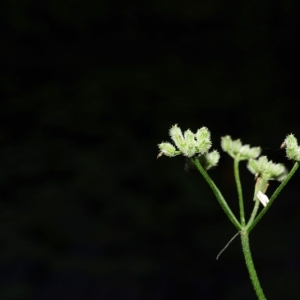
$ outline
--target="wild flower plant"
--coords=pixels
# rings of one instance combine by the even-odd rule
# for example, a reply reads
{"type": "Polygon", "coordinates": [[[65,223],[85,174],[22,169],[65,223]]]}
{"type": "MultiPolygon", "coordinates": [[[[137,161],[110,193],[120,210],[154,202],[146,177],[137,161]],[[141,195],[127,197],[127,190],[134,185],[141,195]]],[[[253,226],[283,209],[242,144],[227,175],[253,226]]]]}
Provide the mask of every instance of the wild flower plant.
{"type": "Polygon", "coordinates": [[[238,231],[236,235],[240,234],[241,240],[242,248],[246,264],[252,283],[258,299],[266,299],[260,284],[254,265],[250,249],[249,238],[249,234],[268,210],[283,188],[291,178],[299,167],[300,157],[300,148],[293,134],[288,135],[282,144],[280,148],[285,148],[287,158],[294,161],[294,166],[289,173],[283,164],[276,164],[271,161],[265,156],[260,156],[261,152],[261,147],[251,147],[248,145],[243,145],[240,139],[234,140],[229,136],[221,137],[221,147],[223,151],[230,155],[233,159],[233,166],[239,204],[239,218],[237,218],[231,210],[222,194],[207,172],[211,168],[217,165],[221,156],[217,150],[209,151],[212,145],[209,130],[205,127],[199,128],[195,134],[189,129],[183,133],[177,124],[171,127],[169,133],[174,145],[168,142],[158,143],[159,151],[158,158],[164,155],[170,157],[182,155],[188,158],[200,172],[212,190],[217,200],[228,217],[238,231]],[[239,172],[239,162],[246,159],[248,170],[254,174],[256,181],[254,187],[254,203],[252,212],[247,223],[245,216],[243,195],[239,172]],[[270,180],[278,180],[280,184],[269,199],[266,193],[270,180]],[[261,203],[264,208],[258,213],[261,203]]]}

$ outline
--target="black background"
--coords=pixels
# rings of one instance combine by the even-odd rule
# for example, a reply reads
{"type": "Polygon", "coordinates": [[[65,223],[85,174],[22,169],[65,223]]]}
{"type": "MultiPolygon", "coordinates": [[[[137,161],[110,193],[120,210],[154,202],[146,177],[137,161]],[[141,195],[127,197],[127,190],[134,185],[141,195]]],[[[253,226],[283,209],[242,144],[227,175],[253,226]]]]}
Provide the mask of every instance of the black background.
{"type": "MultiPolygon", "coordinates": [[[[83,1],[73,0],[17,1],[7,0],[2,2],[0,12],[2,28],[0,54],[1,70],[0,143],[0,299],[109,299],[114,300],[229,299],[256,299],[244,262],[239,239],[235,240],[216,262],[216,256],[236,232],[234,226],[229,222],[201,176],[196,172],[185,172],[183,157],[155,159],[158,153],[157,143],[169,140],[168,133],[170,126],[178,123],[183,130],[207,126],[212,134],[213,148],[220,150],[220,137],[228,134],[254,146],[262,146],[264,155],[277,162],[284,162],[290,170],[292,163],[286,160],[284,150],[278,150],[286,135],[292,132],[300,138],[298,101],[299,37],[297,1],[221,1],[164,1],[83,1]]],[[[298,172],[250,236],[252,251],[258,274],[268,299],[299,299],[299,226],[300,214],[298,172]]],[[[210,171],[234,212],[238,211],[231,159],[222,152],[220,166],[210,171]]],[[[251,211],[254,179],[242,162],[241,172],[248,216],[251,211]]],[[[278,182],[271,182],[269,194],[278,186],[278,182]]]]}

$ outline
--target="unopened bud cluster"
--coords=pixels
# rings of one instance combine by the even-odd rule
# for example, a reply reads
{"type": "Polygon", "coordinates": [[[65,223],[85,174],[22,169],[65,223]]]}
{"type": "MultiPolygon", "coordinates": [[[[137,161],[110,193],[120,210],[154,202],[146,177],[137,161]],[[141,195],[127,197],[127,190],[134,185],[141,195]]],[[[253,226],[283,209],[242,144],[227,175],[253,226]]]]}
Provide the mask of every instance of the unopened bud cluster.
{"type": "MultiPolygon", "coordinates": [[[[171,157],[181,154],[187,157],[191,157],[197,154],[203,155],[203,154],[207,153],[211,146],[210,134],[209,130],[205,127],[199,128],[195,134],[190,129],[186,130],[183,135],[180,128],[176,124],[171,127],[169,134],[175,145],[175,146],[167,142],[164,142],[158,145],[160,152],[158,156],[165,155],[171,157]]],[[[207,161],[209,166],[211,167],[214,165],[216,165],[219,160],[220,156],[217,150],[207,154],[207,161]]]]}
{"type": "Polygon", "coordinates": [[[286,178],[287,174],[287,170],[284,165],[279,163],[277,164],[272,162],[271,159],[269,162],[266,156],[262,156],[258,159],[249,159],[247,167],[251,173],[255,174],[256,177],[260,176],[261,177],[266,180],[275,180],[282,181],[286,178]]]}
{"type": "Polygon", "coordinates": [[[226,136],[221,138],[221,146],[224,151],[228,153],[231,157],[236,158],[240,160],[245,160],[254,159],[258,157],[259,156],[261,152],[261,148],[259,147],[252,147],[251,149],[249,145],[242,145],[240,139],[234,140],[232,140],[230,136],[226,136]]]}
{"type": "Polygon", "coordinates": [[[300,148],[298,145],[297,139],[295,138],[293,134],[291,134],[287,136],[283,144],[286,148],[286,154],[288,158],[295,161],[300,162],[300,148]]]}

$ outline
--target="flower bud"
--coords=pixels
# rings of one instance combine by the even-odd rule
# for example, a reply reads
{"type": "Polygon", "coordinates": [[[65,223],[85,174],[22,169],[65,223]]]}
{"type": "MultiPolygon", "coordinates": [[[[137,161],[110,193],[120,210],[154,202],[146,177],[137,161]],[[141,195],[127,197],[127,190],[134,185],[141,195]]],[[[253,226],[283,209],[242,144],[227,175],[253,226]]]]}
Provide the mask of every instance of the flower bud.
{"type": "Polygon", "coordinates": [[[259,147],[254,147],[250,148],[250,150],[248,154],[248,157],[254,159],[258,157],[261,153],[261,148],[259,147]]]}
{"type": "Polygon", "coordinates": [[[220,155],[218,151],[216,150],[212,150],[214,151],[205,154],[205,158],[206,158],[208,164],[207,169],[207,170],[211,168],[212,167],[216,166],[218,164],[220,157],[220,155]]]}
{"type": "Polygon", "coordinates": [[[183,136],[181,129],[176,124],[172,126],[169,132],[171,138],[174,142],[178,149],[182,151],[186,144],[186,142],[183,136]]]}
{"type": "Polygon", "coordinates": [[[231,151],[232,147],[232,141],[231,137],[227,135],[228,136],[222,137],[221,138],[221,146],[223,150],[224,151],[228,153],[231,151]]]}
{"type": "Polygon", "coordinates": [[[198,129],[195,136],[196,136],[196,143],[197,153],[201,153],[202,154],[207,152],[211,147],[210,133],[208,129],[205,127],[201,127],[203,128],[198,129]]]}
{"type": "Polygon", "coordinates": [[[249,155],[250,150],[250,146],[248,145],[244,145],[240,148],[239,152],[241,156],[246,157],[249,155]]]}
{"type": "Polygon", "coordinates": [[[181,150],[183,154],[187,157],[191,157],[194,156],[197,150],[196,147],[196,143],[194,138],[194,134],[192,131],[188,130],[184,132],[185,144],[185,145],[181,150]]]}
{"type": "Polygon", "coordinates": [[[293,134],[291,134],[287,136],[284,142],[286,147],[289,148],[294,148],[298,147],[298,143],[296,138],[295,138],[293,134]]]}
{"type": "Polygon", "coordinates": [[[242,144],[240,140],[241,139],[236,139],[238,140],[233,140],[232,143],[232,152],[234,156],[238,154],[239,153],[242,146],[242,144]]]}
{"type": "Polygon", "coordinates": [[[298,146],[297,139],[293,136],[295,135],[291,134],[287,136],[283,144],[286,148],[286,154],[288,158],[299,162],[300,160],[300,147],[298,146]]]}
{"type": "Polygon", "coordinates": [[[176,150],[176,148],[171,144],[167,142],[159,144],[158,145],[158,146],[161,152],[159,153],[157,158],[158,158],[164,154],[165,155],[169,157],[173,157],[177,155],[181,154],[181,152],[176,150]]]}
{"type": "Polygon", "coordinates": [[[206,153],[203,155],[200,154],[198,157],[198,159],[200,163],[205,170],[208,170],[213,167],[217,165],[219,161],[220,157],[220,155],[218,151],[216,150],[211,151],[213,152],[206,153]]]}

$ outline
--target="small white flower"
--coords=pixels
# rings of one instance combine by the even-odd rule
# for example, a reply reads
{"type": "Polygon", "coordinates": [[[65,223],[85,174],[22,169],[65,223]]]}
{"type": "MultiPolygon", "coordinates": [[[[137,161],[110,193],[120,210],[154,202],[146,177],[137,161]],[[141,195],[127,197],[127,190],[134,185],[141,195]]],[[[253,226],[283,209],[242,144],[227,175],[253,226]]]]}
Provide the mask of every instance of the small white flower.
{"type": "Polygon", "coordinates": [[[269,198],[264,194],[260,191],[258,191],[257,196],[257,197],[260,201],[264,207],[268,204],[269,200],[269,198]]]}

